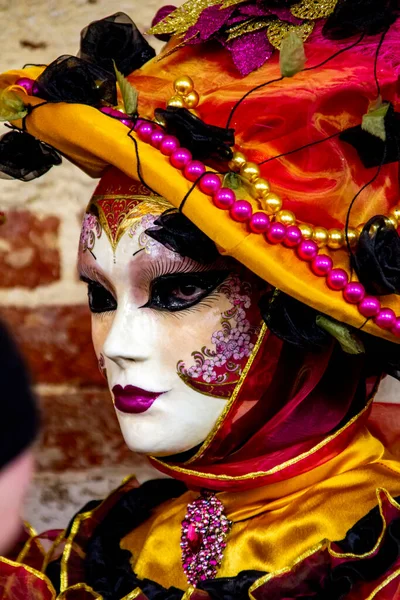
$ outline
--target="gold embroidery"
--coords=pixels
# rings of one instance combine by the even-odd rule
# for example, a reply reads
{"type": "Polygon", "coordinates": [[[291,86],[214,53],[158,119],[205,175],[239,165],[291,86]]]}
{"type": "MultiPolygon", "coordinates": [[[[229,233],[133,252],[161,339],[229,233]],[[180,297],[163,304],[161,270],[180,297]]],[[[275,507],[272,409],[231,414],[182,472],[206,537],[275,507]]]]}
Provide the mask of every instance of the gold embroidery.
{"type": "Polygon", "coordinates": [[[311,21],[303,23],[300,25],[295,25],[284,22],[278,20],[274,20],[268,27],[267,32],[267,36],[269,41],[276,49],[280,50],[282,41],[283,39],[289,31],[294,31],[304,41],[307,39],[313,30],[315,24],[311,21]]]}
{"type": "Polygon", "coordinates": [[[325,18],[329,16],[334,10],[336,6],[338,0],[301,0],[300,2],[291,7],[291,12],[295,17],[303,19],[314,19],[325,18]]]}
{"type": "Polygon", "coordinates": [[[122,195],[110,195],[94,196],[91,201],[88,207],[87,212],[98,215],[99,221],[109,240],[114,253],[120,240],[128,228],[137,220],[147,214],[161,214],[166,210],[173,207],[168,201],[161,197],[122,195]],[[112,210],[115,208],[115,203],[120,203],[120,211],[118,215],[112,210]]]}
{"type": "Polygon", "coordinates": [[[195,25],[202,12],[207,8],[220,4],[221,0],[189,0],[171,13],[156,25],[148,30],[148,34],[154,35],[173,34],[178,35],[183,35],[191,26],[195,25]]]}
{"type": "Polygon", "coordinates": [[[264,18],[257,17],[238,24],[230,27],[226,31],[228,34],[227,42],[233,40],[245,34],[255,32],[266,28],[271,21],[271,18],[266,17],[264,18]]]}

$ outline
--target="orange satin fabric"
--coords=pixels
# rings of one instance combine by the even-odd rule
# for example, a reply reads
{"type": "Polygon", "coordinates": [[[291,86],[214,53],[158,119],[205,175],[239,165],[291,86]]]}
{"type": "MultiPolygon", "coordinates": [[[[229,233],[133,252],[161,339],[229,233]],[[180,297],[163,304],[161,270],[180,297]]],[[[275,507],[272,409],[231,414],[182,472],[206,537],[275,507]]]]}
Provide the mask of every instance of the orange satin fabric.
{"type": "MultiPolygon", "coordinates": [[[[326,463],[307,473],[282,482],[243,492],[220,492],[218,497],[224,505],[227,516],[233,522],[218,577],[233,576],[244,569],[254,569],[264,571],[274,571],[289,565],[305,552],[326,538],[332,541],[342,539],[348,530],[377,504],[376,488],[384,487],[393,496],[400,495],[400,465],[386,452],[382,443],[364,428],[341,454],[326,463]]],[[[132,567],[141,578],[148,577],[167,587],[173,585],[185,590],[187,585],[180,561],[180,524],[185,515],[187,504],[198,496],[197,492],[189,491],[177,499],[163,504],[156,510],[151,518],[121,540],[121,547],[132,552],[132,567]]]]}

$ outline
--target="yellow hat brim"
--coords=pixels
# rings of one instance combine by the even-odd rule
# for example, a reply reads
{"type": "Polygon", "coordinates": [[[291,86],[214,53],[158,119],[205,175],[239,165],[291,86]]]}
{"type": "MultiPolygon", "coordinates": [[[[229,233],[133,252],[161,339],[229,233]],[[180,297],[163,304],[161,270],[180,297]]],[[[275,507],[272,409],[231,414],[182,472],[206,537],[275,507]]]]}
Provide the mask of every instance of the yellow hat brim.
{"type": "MultiPolygon", "coordinates": [[[[127,127],[116,120],[87,105],[60,103],[48,103],[35,109],[25,120],[25,125],[29,133],[52,146],[92,177],[101,177],[108,166],[113,165],[132,178],[139,179],[139,169],[143,181],[152,189],[178,208],[193,185],[177,170],[161,152],[132,134],[137,141],[140,166],[138,164],[134,142],[129,138],[127,127]]],[[[262,278],[281,290],[318,311],[369,333],[395,342],[400,341],[390,332],[377,327],[371,319],[365,323],[356,306],[346,303],[341,292],[329,290],[324,278],[313,275],[308,263],[301,261],[294,250],[280,245],[270,245],[262,235],[250,233],[246,225],[233,221],[228,212],[216,208],[209,197],[196,188],[191,193],[184,206],[183,213],[208,236],[215,242],[221,253],[233,257],[262,278]]],[[[8,72],[0,78],[0,88],[14,84],[19,77],[37,77],[41,69],[8,72]]],[[[348,254],[346,250],[327,251],[333,259],[335,267],[340,267],[348,271],[348,254]]],[[[384,305],[399,314],[400,303],[396,295],[385,296],[384,305]]],[[[33,106],[44,102],[38,98],[29,96],[29,103],[33,106]]],[[[259,208],[256,202],[249,197],[255,211],[259,208]]],[[[15,121],[14,125],[22,128],[22,122],[15,121]]]]}

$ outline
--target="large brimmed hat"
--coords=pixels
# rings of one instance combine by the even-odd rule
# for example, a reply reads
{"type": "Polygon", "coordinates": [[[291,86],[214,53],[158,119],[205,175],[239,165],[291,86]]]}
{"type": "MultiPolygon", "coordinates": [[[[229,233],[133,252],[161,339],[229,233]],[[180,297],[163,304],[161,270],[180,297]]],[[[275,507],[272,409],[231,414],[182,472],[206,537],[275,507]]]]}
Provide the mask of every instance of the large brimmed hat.
{"type": "MultiPolygon", "coordinates": [[[[0,79],[4,99],[13,98],[15,110],[7,116],[12,125],[41,141],[29,154],[44,157],[45,167],[36,164],[19,177],[29,179],[58,161],[53,148],[93,177],[100,177],[111,165],[144,184],[178,208],[217,244],[219,251],[234,258],[279,289],[320,312],[372,334],[394,341],[400,341],[400,245],[397,230],[400,214],[398,166],[400,143],[398,84],[400,53],[396,56],[395,43],[400,33],[396,2],[387,2],[378,15],[376,7],[349,17],[349,6],[364,4],[341,1],[264,2],[189,2],[156,26],[156,33],[176,33],[160,54],[128,74],[133,65],[115,59],[119,82],[117,86],[112,66],[82,44],[81,58],[62,57],[47,67],[29,67],[4,73],[0,79]],[[235,22],[242,26],[242,34],[231,33],[235,22]]],[[[7,138],[9,158],[15,143],[23,155],[23,134],[11,132],[15,139],[7,138]]],[[[90,26],[91,36],[99,26],[121,25],[121,14],[90,26]]],[[[8,164],[0,150],[2,170],[17,177],[15,165],[8,164]]],[[[134,44],[144,43],[136,34],[134,44]]],[[[133,27],[124,17],[123,26],[133,27]]],[[[142,48],[137,54],[149,57],[142,48]]]]}

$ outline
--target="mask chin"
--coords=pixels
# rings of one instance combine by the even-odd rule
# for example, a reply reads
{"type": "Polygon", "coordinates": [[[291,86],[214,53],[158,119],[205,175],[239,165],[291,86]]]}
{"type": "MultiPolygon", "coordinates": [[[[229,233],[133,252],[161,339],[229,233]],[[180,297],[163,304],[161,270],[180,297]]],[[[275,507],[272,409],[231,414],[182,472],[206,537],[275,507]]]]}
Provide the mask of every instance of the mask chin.
{"type": "Polygon", "coordinates": [[[191,459],[198,451],[202,445],[203,442],[186,451],[172,455],[171,455],[164,457],[164,460],[173,462],[174,463],[184,463],[191,459]]]}

